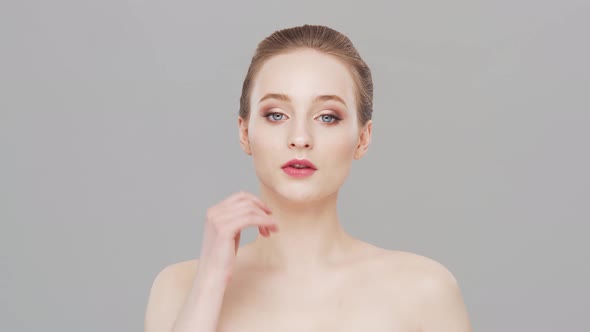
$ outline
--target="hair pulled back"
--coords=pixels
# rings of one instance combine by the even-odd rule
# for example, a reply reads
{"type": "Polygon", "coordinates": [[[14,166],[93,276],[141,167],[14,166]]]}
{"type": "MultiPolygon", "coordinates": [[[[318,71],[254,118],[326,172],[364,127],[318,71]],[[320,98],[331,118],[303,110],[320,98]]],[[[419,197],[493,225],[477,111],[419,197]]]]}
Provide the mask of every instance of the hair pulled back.
{"type": "Polygon", "coordinates": [[[364,62],[348,37],[337,31],[326,26],[305,24],[305,25],[283,29],[274,32],[259,43],[256,50],[243,83],[242,92],[240,99],[239,115],[243,120],[249,121],[250,109],[249,102],[252,88],[255,77],[265,62],[273,56],[290,52],[299,49],[307,48],[319,51],[335,57],[343,62],[350,69],[356,89],[356,107],[359,126],[363,126],[372,118],[373,98],[373,86],[371,72],[368,66],[364,62]]]}

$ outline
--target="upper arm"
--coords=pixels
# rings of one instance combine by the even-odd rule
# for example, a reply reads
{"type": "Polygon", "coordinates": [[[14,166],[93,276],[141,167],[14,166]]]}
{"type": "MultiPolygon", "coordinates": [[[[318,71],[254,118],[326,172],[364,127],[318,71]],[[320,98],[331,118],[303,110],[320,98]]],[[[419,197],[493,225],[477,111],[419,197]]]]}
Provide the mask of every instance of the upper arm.
{"type": "Polygon", "coordinates": [[[161,270],[153,281],[150,291],[144,319],[144,332],[170,332],[178,314],[183,304],[186,293],[182,285],[181,271],[182,272],[181,262],[168,266],[161,270]]]}
{"type": "Polygon", "coordinates": [[[419,324],[422,332],[471,332],[472,328],[468,317],[468,313],[457,280],[449,270],[439,263],[431,261],[430,267],[427,274],[419,278],[416,284],[418,296],[418,310],[419,324]]]}

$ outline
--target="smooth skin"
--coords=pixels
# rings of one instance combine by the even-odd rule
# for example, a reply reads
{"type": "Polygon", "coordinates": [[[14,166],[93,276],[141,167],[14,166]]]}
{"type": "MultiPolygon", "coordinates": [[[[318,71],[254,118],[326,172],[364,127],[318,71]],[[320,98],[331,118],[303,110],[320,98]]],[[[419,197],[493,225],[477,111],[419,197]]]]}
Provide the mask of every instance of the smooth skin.
{"type": "MultiPolygon", "coordinates": [[[[380,248],[353,237],[341,227],[337,211],[338,192],[348,175],[352,161],[360,159],[366,154],[371,140],[372,122],[360,127],[356,115],[354,82],[347,67],[335,57],[306,48],[272,57],[261,68],[253,87],[248,121],[238,118],[240,144],[245,153],[252,156],[260,185],[260,196],[242,191],[236,192],[207,210],[200,258],[166,266],[153,281],[145,316],[145,332],[282,331],[374,331],[471,332],[472,328],[457,280],[447,268],[430,258],[407,252],[380,248]],[[283,172],[281,165],[293,158],[310,160],[317,166],[316,172],[308,178],[293,178],[283,172]],[[245,227],[257,227],[260,234],[253,242],[239,247],[240,233],[245,227]],[[343,102],[330,99],[314,100],[317,95],[337,95],[343,102]],[[269,94],[276,94],[274,98],[262,98],[269,94]]],[[[373,222],[394,222],[386,219],[373,222]]]]}

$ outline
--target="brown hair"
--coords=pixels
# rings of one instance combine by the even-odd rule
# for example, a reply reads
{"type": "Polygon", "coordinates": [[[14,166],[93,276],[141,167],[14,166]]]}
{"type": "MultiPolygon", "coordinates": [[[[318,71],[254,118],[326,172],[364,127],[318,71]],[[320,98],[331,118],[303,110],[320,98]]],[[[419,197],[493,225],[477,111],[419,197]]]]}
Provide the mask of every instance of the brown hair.
{"type": "Polygon", "coordinates": [[[239,114],[242,119],[248,121],[250,113],[249,102],[254,78],[266,60],[273,56],[304,48],[308,48],[320,51],[326,54],[334,56],[340,60],[350,69],[356,88],[356,97],[357,115],[359,126],[364,126],[372,118],[373,96],[373,86],[371,72],[368,66],[364,62],[348,37],[337,31],[326,26],[304,24],[306,25],[279,30],[262,40],[258,45],[243,83],[239,114]]]}

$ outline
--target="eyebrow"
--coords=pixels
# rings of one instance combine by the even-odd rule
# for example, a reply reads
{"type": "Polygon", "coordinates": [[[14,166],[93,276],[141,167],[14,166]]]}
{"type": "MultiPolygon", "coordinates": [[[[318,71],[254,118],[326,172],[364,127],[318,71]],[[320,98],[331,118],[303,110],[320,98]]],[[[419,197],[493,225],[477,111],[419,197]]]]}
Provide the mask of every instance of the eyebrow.
{"type": "MultiPolygon", "coordinates": [[[[265,95],[259,100],[259,104],[263,101],[269,99],[275,99],[288,102],[291,102],[291,98],[289,96],[285,94],[275,93],[269,93],[265,95]]],[[[313,102],[316,103],[316,102],[332,100],[339,102],[346,106],[347,106],[346,102],[340,97],[336,95],[319,95],[314,98],[313,102]]]]}

